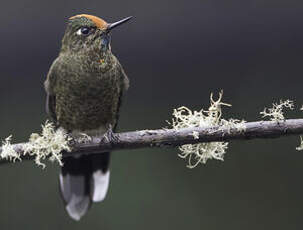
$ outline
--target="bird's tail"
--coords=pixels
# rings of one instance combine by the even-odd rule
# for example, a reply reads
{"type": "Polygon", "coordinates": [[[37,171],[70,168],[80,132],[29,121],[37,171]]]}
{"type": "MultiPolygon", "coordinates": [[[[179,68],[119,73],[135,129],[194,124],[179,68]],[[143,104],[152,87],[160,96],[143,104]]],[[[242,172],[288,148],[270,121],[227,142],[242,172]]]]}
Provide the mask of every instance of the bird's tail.
{"type": "Polygon", "coordinates": [[[98,202],[102,201],[105,197],[108,189],[110,172],[109,171],[109,165],[110,153],[103,153],[99,154],[86,156],[85,155],[78,157],[70,157],[64,158],[63,162],[64,164],[61,171],[59,179],[60,181],[60,189],[65,205],[65,207],[70,217],[75,220],[79,220],[89,209],[93,201],[94,202],[98,202]]]}

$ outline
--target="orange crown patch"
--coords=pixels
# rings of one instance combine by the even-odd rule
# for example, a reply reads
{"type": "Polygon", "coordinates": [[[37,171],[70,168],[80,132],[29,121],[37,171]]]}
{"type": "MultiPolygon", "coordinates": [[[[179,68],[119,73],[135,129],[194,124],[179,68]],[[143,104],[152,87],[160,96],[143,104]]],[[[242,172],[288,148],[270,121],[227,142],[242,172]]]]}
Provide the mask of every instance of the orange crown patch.
{"type": "Polygon", "coordinates": [[[68,19],[73,19],[79,17],[85,17],[91,20],[92,21],[93,21],[97,28],[104,29],[108,26],[108,23],[102,19],[98,17],[92,15],[84,14],[78,14],[80,15],[73,16],[68,19]]]}

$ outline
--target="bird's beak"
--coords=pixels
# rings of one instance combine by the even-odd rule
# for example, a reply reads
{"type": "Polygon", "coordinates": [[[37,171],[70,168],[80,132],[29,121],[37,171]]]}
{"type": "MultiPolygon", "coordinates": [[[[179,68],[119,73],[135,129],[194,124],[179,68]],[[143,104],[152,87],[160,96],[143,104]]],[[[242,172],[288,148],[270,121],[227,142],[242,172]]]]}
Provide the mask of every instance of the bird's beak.
{"type": "Polygon", "coordinates": [[[112,23],[108,23],[107,29],[106,27],[107,32],[111,31],[112,29],[128,21],[132,18],[132,16],[128,16],[130,17],[127,17],[119,21],[112,23]]]}

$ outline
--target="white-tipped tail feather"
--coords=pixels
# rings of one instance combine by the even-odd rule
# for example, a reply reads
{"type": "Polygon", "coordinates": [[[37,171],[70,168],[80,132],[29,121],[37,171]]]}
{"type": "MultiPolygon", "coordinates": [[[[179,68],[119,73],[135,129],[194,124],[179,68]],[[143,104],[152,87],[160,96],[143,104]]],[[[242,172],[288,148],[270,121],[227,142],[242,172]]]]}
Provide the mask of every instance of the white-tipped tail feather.
{"type": "Polygon", "coordinates": [[[61,168],[60,181],[60,188],[62,196],[64,201],[65,207],[70,217],[76,220],[80,220],[90,208],[92,202],[98,202],[103,201],[105,197],[109,186],[109,179],[110,175],[109,168],[109,161],[110,153],[102,153],[102,154],[90,156],[82,156],[78,158],[68,157],[63,159],[64,163],[63,167],[61,168]]]}
{"type": "Polygon", "coordinates": [[[82,185],[85,184],[85,179],[84,175],[79,175],[75,176],[75,175],[72,176],[68,174],[64,175],[64,177],[61,173],[59,177],[60,183],[60,188],[65,201],[66,201],[66,205],[65,207],[70,217],[77,221],[79,221],[85,214],[88,210],[90,206],[91,200],[90,201],[91,198],[85,194],[85,187],[82,185]]]}
{"type": "Polygon", "coordinates": [[[93,174],[93,189],[92,200],[95,202],[99,202],[103,200],[104,200],[105,197],[109,186],[109,183],[110,171],[105,172],[105,174],[101,169],[96,171],[93,174]]]}

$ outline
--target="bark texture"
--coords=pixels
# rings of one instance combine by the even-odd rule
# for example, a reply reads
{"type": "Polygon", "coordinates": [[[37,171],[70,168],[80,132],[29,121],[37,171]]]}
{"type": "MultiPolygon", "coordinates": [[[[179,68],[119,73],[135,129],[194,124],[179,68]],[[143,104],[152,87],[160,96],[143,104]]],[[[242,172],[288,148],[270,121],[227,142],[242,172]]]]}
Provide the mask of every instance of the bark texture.
{"type": "MultiPolygon", "coordinates": [[[[192,144],[204,142],[233,141],[231,140],[248,140],[258,138],[276,138],[288,135],[298,135],[303,134],[303,119],[290,119],[283,121],[263,121],[249,122],[245,123],[245,130],[240,130],[236,128],[231,128],[219,126],[207,128],[186,128],[177,130],[172,129],[145,130],[128,132],[116,133],[112,134],[111,138],[95,137],[91,140],[85,143],[78,143],[76,140],[72,145],[72,152],[63,152],[63,157],[74,155],[91,154],[113,151],[117,150],[158,147],[173,147],[188,144],[192,144]]],[[[32,157],[24,156],[22,146],[25,143],[13,144],[14,149],[21,155],[23,160],[32,159],[32,157]]],[[[6,163],[6,160],[2,160],[1,163],[6,163]]],[[[0,153],[2,150],[0,147],[0,153]]]]}

